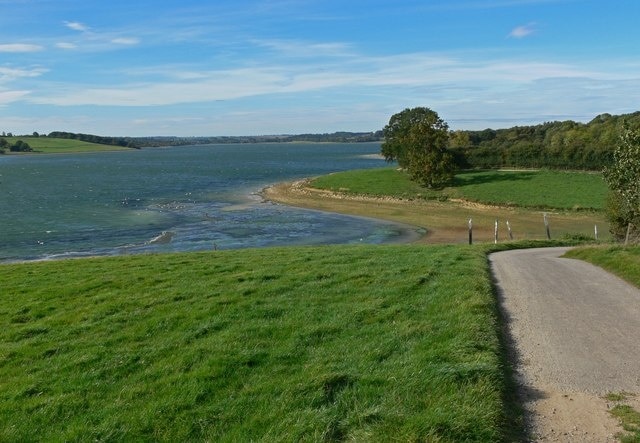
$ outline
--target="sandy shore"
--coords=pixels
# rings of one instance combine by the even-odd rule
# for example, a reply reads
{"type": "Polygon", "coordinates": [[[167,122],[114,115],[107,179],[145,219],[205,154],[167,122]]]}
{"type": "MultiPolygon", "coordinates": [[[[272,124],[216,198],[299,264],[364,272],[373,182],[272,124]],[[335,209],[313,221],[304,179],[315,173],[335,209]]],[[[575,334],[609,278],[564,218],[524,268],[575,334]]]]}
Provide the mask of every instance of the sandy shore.
{"type": "MultiPolygon", "coordinates": [[[[451,223],[452,212],[452,205],[440,202],[419,200],[405,200],[389,197],[383,197],[357,196],[318,189],[309,186],[311,179],[303,179],[298,181],[280,183],[264,188],[260,194],[265,200],[293,206],[368,218],[389,222],[406,230],[407,235],[403,236],[403,242],[426,243],[461,243],[467,241],[466,215],[459,219],[461,226],[456,226],[451,223]]],[[[479,228],[479,237],[487,237],[488,233],[479,228]]],[[[453,211],[458,211],[457,206],[453,211]]]]}
{"type": "Polygon", "coordinates": [[[337,194],[308,187],[309,179],[304,179],[291,182],[280,183],[266,187],[258,194],[266,201],[325,212],[343,213],[343,214],[388,224],[397,229],[398,235],[386,243],[413,243],[418,242],[426,236],[427,230],[423,227],[386,218],[368,214],[364,211],[349,209],[345,210],[345,205],[331,205],[331,201],[345,202],[373,203],[394,200],[392,199],[377,199],[362,197],[347,197],[337,194]]]}
{"type": "MultiPolygon", "coordinates": [[[[263,189],[260,194],[264,200],[305,208],[385,220],[400,225],[408,226],[421,235],[413,241],[423,243],[468,243],[468,220],[473,219],[473,242],[494,242],[495,221],[499,222],[498,242],[527,239],[533,240],[546,238],[543,222],[543,210],[485,205],[459,200],[449,200],[401,199],[389,197],[375,197],[349,194],[318,189],[310,186],[312,178],[276,184],[263,189]],[[513,232],[509,236],[506,221],[513,232]]],[[[568,233],[574,234],[578,232],[587,235],[592,234],[595,224],[606,230],[607,225],[603,215],[585,212],[558,211],[548,213],[552,225],[553,239],[568,233]]]]}

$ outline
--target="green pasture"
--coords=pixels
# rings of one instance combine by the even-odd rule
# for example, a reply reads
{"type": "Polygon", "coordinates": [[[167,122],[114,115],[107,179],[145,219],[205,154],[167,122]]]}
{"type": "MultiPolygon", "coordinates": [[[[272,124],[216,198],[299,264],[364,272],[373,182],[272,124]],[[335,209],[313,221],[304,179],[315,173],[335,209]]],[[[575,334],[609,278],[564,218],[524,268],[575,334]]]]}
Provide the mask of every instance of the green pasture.
{"type": "Polygon", "coordinates": [[[43,137],[3,137],[11,144],[15,144],[16,140],[21,140],[29,145],[34,151],[42,153],[76,153],[102,151],[125,150],[130,148],[117,146],[91,143],[78,140],[43,137]]]}
{"type": "Polygon", "coordinates": [[[163,255],[145,255],[0,265],[0,441],[341,441],[498,441],[511,438],[520,430],[518,408],[513,406],[501,345],[499,321],[485,251],[480,247],[391,245],[387,246],[342,246],[262,249],[163,255]]]}
{"type": "Polygon", "coordinates": [[[311,184],[315,187],[339,192],[380,197],[387,196],[406,199],[460,199],[489,205],[510,206],[541,209],[586,210],[603,210],[607,189],[601,174],[597,173],[542,170],[512,171],[474,171],[458,173],[452,186],[439,191],[426,189],[409,180],[407,174],[394,168],[350,171],[332,174],[315,179],[311,184]]]}
{"type": "Polygon", "coordinates": [[[383,168],[360,170],[353,170],[329,174],[315,178],[311,183],[313,187],[332,191],[358,195],[365,195],[375,197],[388,197],[405,199],[424,198],[436,198],[440,193],[429,190],[410,180],[407,174],[396,169],[387,167],[383,168]]]}

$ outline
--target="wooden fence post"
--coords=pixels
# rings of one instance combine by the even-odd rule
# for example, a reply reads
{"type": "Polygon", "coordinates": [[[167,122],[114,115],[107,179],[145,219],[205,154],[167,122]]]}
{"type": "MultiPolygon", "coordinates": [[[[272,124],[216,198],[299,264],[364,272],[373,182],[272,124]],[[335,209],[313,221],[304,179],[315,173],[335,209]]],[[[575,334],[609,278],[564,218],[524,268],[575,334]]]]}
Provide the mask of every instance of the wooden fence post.
{"type": "Polygon", "coordinates": [[[551,238],[550,233],[549,222],[547,217],[547,213],[544,213],[544,222],[546,233],[547,239],[550,240],[551,238]]]}
{"type": "Polygon", "coordinates": [[[508,232],[509,239],[512,240],[513,240],[513,236],[511,226],[508,220],[507,219],[506,224],[508,232]]]}
{"type": "Polygon", "coordinates": [[[624,246],[627,246],[629,241],[631,231],[631,227],[632,225],[633,224],[629,223],[627,229],[624,246]]]}
{"type": "Polygon", "coordinates": [[[472,231],[473,227],[472,218],[469,218],[468,223],[468,239],[469,245],[472,245],[473,241],[473,236],[472,231]]]}

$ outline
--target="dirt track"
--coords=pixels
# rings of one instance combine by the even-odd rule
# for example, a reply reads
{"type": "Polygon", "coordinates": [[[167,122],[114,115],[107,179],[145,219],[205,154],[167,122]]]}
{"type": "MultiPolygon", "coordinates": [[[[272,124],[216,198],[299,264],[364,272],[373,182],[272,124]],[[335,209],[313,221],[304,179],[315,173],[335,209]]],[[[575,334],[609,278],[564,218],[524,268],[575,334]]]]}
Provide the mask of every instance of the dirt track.
{"type": "MultiPolygon", "coordinates": [[[[606,394],[624,392],[640,394],[640,290],[599,268],[578,260],[559,258],[568,248],[546,248],[538,249],[506,251],[490,255],[491,266],[499,289],[502,308],[511,343],[532,441],[616,441],[615,434],[620,430],[616,421],[606,412],[613,405],[602,397],[606,394]]],[[[636,396],[627,402],[637,407],[639,402],[636,396]]]]}

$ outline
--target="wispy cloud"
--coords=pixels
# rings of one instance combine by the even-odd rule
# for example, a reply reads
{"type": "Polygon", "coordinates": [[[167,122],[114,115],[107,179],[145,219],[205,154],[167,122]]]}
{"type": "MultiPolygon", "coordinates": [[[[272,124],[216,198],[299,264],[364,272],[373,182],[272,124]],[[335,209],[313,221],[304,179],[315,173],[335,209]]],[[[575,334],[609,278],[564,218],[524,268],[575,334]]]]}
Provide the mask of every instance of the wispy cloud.
{"type": "Polygon", "coordinates": [[[317,43],[299,40],[281,40],[272,39],[268,40],[252,40],[251,42],[260,47],[265,48],[280,53],[281,55],[293,57],[316,57],[325,56],[338,57],[351,56],[355,55],[352,46],[346,43],[336,42],[331,42],[317,43]]]}
{"type": "Polygon", "coordinates": [[[80,36],[70,41],[64,41],[56,43],[55,47],[68,50],[73,49],[81,49],[85,51],[99,51],[113,49],[114,47],[131,46],[135,46],[140,44],[141,40],[136,37],[124,35],[118,32],[113,32],[95,29],[83,23],[75,21],[65,21],[64,26],[71,30],[79,32],[80,36]]]}
{"type": "Polygon", "coordinates": [[[111,44],[112,43],[119,45],[123,45],[130,46],[136,45],[140,43],[140,39],[136,38],[126,37],[118,37],[120,38],[115,38],[111,40],[111,44]]]}
{"type": "Polygon", "coordinates": [[[20,90],[16,91],[0,91],[0,106],[6,105],[17,101],[21,99],[25,96],[29,94],[29,91],[23,91],[20,90]]]}
{"type": "Polygon", "coordinates": [[[47,72],[48,70],[44,68],[25,69],[5,67],[0,66],[0,83],[4,83],[16,80],[22,78],[31,78],[38,77],[47,72]]]}
{"type": "Polygon", "coordinates": [[[549,78],[616,80],[625,78],[623,73],[610,74],[565,64],[527,61],[499,60],[474,61],[440,55],[417,53],[375,58],[363,57],[332,63],[272,65],[224,70],[167,70],[166,66],[161,67],[155,72],[151,69],[132,72],[137,78],[136,82],[107,86],[53,85],[30,98],[31,102],[64,106],[85,105],[137,106],[152,106],[208,102],[276,94],[307,93],[338,88],[352,89],[359,88],[396,87],[407,90],[414,88],[426,88],[432,90],[455,90],[462,87],[483,88],[512,86],[517,87],[549,78]],[[157,82],[159,74],[166,80],[157,82]],[[145,76],[151,80],[144,81],[145,76]]]}
{"type": "Polygon", "coordinates": [[[44,46],[33,44],[13,43],[15,44],[0,44],[0,52],[9,53],[25,53],[36,52],[44,50],[44,46]]]}
{"type": "Polygon", "coordinates": [[[68,21],[64,22],[64,23],[66,27],[75,31],[83,32],[87,32],[91,29],[89,27],[82,23],[73,21],[73,22],[68,21]]]}
{"type": "Polygon", "coordinates": [[[518,7],[536,5],[568,3],[574,3],[582,0],[473,0],[447,1],[439,3],[437,2],[426,4],[419,9],[426,10],[485,10],[511,8],[518,7]]]}
{"type": "Polygon", "coordinates": [[[73,43],[65,42],[57,42],[55,46],[60,49],[65,49],[69,50],[71,49],[75,49],[78,47],[77,44],[73,43]]]}
{"type": "Polygon", "coordinates": [[[535,23],[530,23],[528,24],[519,26],[515,28],[509,33],[508,37],[519,39],[524,38],[533,34],[537,32],[537,27],[535,23]]]}

